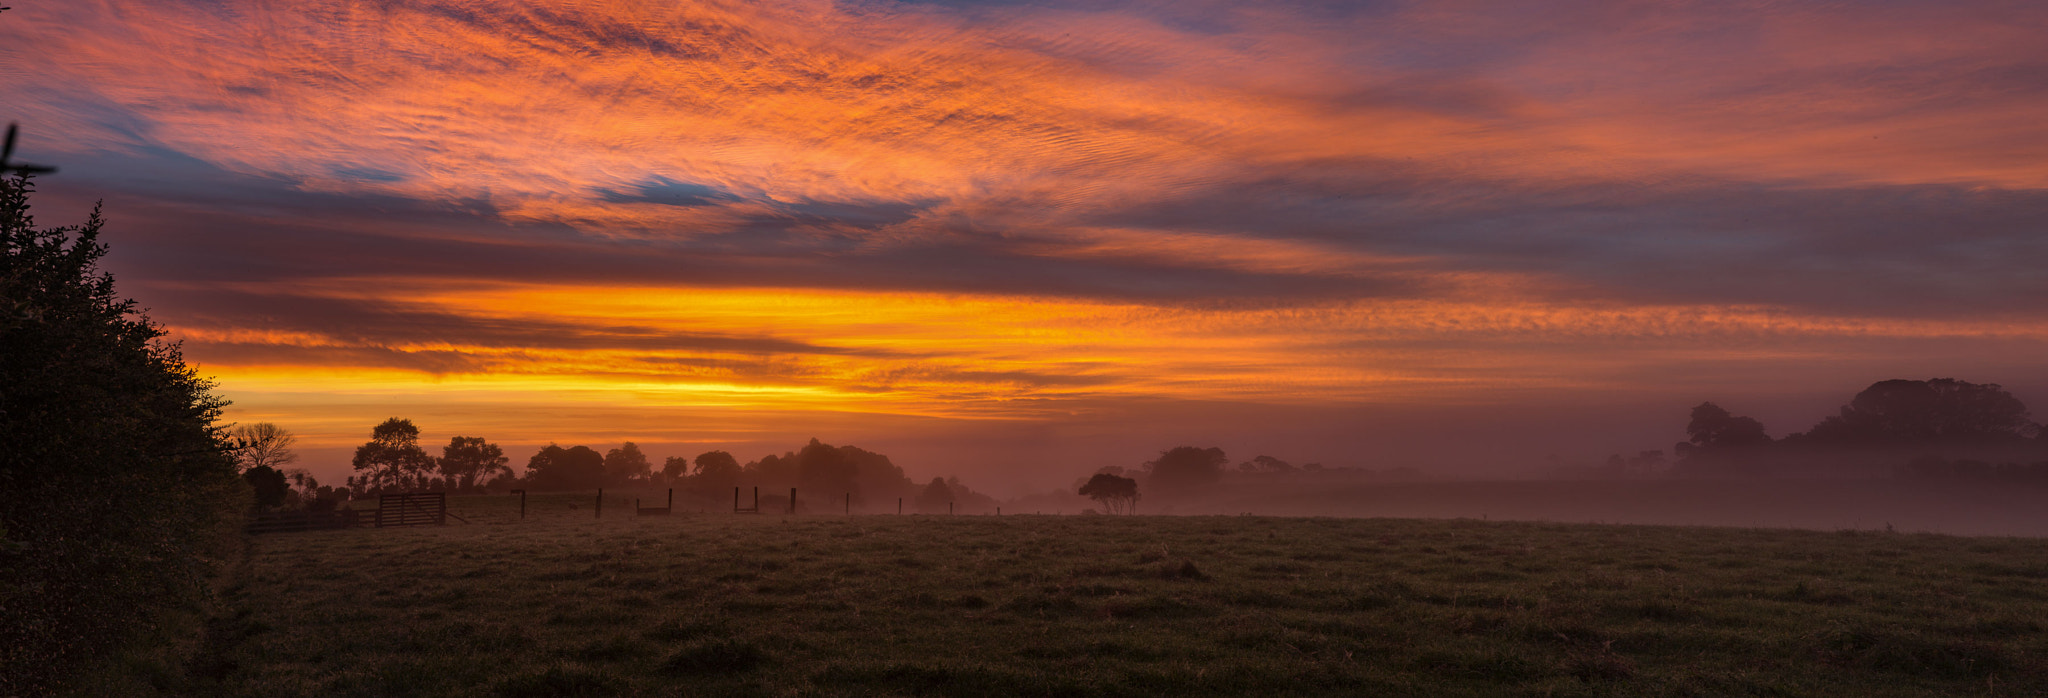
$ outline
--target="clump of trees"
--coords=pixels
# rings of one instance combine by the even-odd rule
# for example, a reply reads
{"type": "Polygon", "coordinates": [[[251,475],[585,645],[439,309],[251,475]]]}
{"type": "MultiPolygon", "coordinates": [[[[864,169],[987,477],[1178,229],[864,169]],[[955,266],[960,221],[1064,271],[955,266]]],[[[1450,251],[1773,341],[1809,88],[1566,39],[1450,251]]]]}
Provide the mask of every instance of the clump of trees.
{"type": "Polygon", "coordinates": [[[923,487],[914,483],[886,456],[853,446],[836,446],[813,439],[799,450],[769,455],[743,465],[729,452],[714,449],[690,458],[675,455],[664,459],[658,473],[646,453],[633,441],[601,453],[589,446],[548,444],[528,458],[523,473],[515,476],[501,447],[478,437],[454,437],[439,458],[430,457],[418,446],[419,428],[406,418],[391,418],[373,428],[370,440],[357,449],[353,464],[357,473],[339,493],[363,496],[390,491],[439,490],[459,492],[494,491],[523,488],[535,491],[575,491],[607,487],[674,486],[687,496],[720,501],[740,486],[759,487],[772,497],[794,486],[807,495],[870,510],[893,510],[897,497],[912,502],[931,500],[939,503],[922,511],[945,512],[949,501],[958,512],[993,511],[997,501],[966,486],[956,478],[943,478],[923,487]]]}
{"type": "Polygon", "coordinates": [[[1109,473],[1098,472],[1078,489],[1078,494],[1099,502],[1110,514],[1134,514],[1139,495],[1137,480],[1109,473]]]}
{"type": "Polygon", "coordinates": [[[1693,408],[1687,428],[1688,440],[1676,445],[1678,471],[1686,474],[1850,473],[1898,473],[1919,477],[1929,476],[1946,463],[2018,463],[2048,458],[2048,442],[2022,402],[1997,384],[1938,378],[1926,380],[1888,380],[1874,383],[1807,431],[1773,440],[1759,420],[1734,414],[1710,401],[1693,408]]]}
{"type": "Polygon", "coordinates": [[[1181,446],[1164,451],[1157,459],[1144,464],[1148,489],[1162,496],[1182,496],[1197,493],[1213,486],[1221,480],[1228,458],[1221,448],[1200,448],[1189,446],[1181,446]]]}
{"type": "Polygon", "coordinates": [[[208,577],[233,552],[241,518],[250,506],[249,488],[237,474],[234,443],[217,423],[226,402],[184,361],[179,347],[129,299],[117,295],[113,277],[96,266],[108,248],[97,240],[105,223],[96,207],[82,225],[38,229],[30,210],[31,179],[0,176],[0,444],[0,602],[0,695],[46,695],[61,692],[61,681],[124,644],[169,646],[155,634],[193,630],[176,624],[204,601],[208,577]]]}

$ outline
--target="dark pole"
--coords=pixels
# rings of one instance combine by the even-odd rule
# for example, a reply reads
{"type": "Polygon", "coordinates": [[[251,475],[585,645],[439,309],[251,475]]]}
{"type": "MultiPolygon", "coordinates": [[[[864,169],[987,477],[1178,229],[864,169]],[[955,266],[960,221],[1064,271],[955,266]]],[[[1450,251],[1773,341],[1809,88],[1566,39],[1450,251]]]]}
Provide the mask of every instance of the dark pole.
{"type": "Polygon", "coordinates": [[[753,495],[753,510],[756,514],[760,512],[759,491],[759,486],[754,486],[752,491],[753,495]]]}
{"type": "Polygon", "coordinates": [[[903,498],[899,496],[898,509],[898,515],[901,515],[903,512],[903,498]]]}
{"type": "Polygon", "coordinates": [[[796,508],[796,502],[797,488],[793,487],[790,490],[788,513],[794,515],[796,508]]]}
{"type": "Polygon", "coordinates": [[[954,503],[949,500],[948,507],[948,512],[951,516],[954,512],[954,503]]]}
{"type": "Polygon", "coordinates": [[[669,488],[667,492],[667,504],[668,508],[672,511],[673,507],[673,488],[669,488]]]}
{"type": "Polygon", "coordinates": [[[522,489],[518,489],[513,491],[520,495],[520,518],[523,520],[526,516],[526,490],[522,489]]]}
{"type": "Polygon", "coordinates": [[[740,509],[739,505],[740,503],[741,489],[739,486],[735,486],[735,496],[733,510],[736,514],[740,509]]]}
{"type": "Polygon", "coordinates": [[[600,487],[597,492],[597,496],[595,508],[595,518],[601,519],[601,515],[603,499],[603,491],[600,487]]]}

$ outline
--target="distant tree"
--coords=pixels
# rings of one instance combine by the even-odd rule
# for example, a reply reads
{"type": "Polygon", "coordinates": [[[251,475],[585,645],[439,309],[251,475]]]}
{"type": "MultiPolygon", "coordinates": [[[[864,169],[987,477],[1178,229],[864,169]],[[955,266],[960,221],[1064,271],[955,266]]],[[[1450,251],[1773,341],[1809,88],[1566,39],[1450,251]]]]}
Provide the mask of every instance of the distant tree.
{"type": "Polygon", "coordinates": [[[1688,440],[1675,445],[1681,469],[1697,473],[1728,473],[1759,468],[1775,441],[1766,433],[1763,424],[1753,418],[1737,416],[1711,402],[1704,402],[1692,409],[1687,429],[1688,440]]]}
{"type": "Polygon", "coordinates": [[[1276,473],[1288,473],[1296,470],[1295,466],[1283,460],[1271,456],[1261,455],[1254,458],[1251,462],[1256,469],[1276,473]]]}
{"type": "Polygon", "coordinates": [[[354,470],[363,473],[360,482],[371,489],[399,491],[425,489],[435,468],[435,461],[418,444],[419,430],[410,420],[394,417],[373,428],[372,439],[356,450],[352,463],[354,470]]]}
{"type": "Polygon", "coordinates": [[[834,494],[851,493],[858,489],[856,482],[857,471],[853,462],[839,449],[812,438],[806,446],[798,452],[797,463],[798,487],[834,494]]]}
{"type": "Polygon", "coordinates": [[[1079,489],[1078,493],[1103,504],[1110,513],[1135,513],[1135,503],[1139,500],[1138,485],[1136,480],[1103,473],[1098,473],[1079,489]]]}
{"type": "Polygon", "coordinates": [[[274,424],[268,422],[235,426],[230,432],[231,439],[239,446],[237,452],[238,462],[242,468],[267,467],[278,469],[297,460],[298,456],[291,448],[296,442],[296,436],[274,424]]]}
{"type": "Polygon", "coordinates": [[[456,436],[443,449],[443,453],[437,462],[439,471],[455,490],[472,491],[491,481],[497,476],[510,474],[509,458],[505,456],[500,446],[490,443],[485,438],[456,436]]]}
{"type": "Polygon", "coordinates": [[[1164,451],[1157,460],[1148,463],[1149,469],[1148,485],[1154,492],[1162,495],[1191,493],[1213,486],[1221,477],[1224,465],[1229,461],[1221,448],[1202,448],[1183,446],[1164,451]]]}
{"type": "Polygon", "coordinates": [[[918,510],[927,513],[941,513],[949,510],[949,505],[955,501],[955,495],[944,479],[935,477],[915,499],[918,510]]]}
{"type": "Polygon", "coordinates": [[[1691,419],[1687,427],[1688,441],[1678,447],[1681,453],[1752,447],[1773,442],[1761,423],[1753,418],[1736,416],[1711,402],[1704,402],[1692,410],[1691,419]]]}
{"type": "Polygon", "coordinates": [[[741,475],[742,469],[739,462],[729,453],[720,449],[699,454],[694,461],[694,475],[700,477],[711,477],[723,480],[735,480],[741,475]]]}
{"type": "Polygon", "coordinates": [[[267,465],[257,465],[245,470],[242,475],[252,488],[256,504],[264,508],[273,508],[283,505],[291,489],[287,481],[285,474],[267,465]]]}
{"type": "Polygon", "coordinates": [[[660,476],[661,480],[668,483],[676,483],[689,475],[690,460],[686,457],[680,456],[669,456],[664,461],[660,476]]]}
{"type": "Polygon", "coordinates": [[[1803,436],[1810,442],[1855,446],[1948,445],[2010,443],[2033,437],[2040,429],[2031,422],[2026,405],[1997,384],[1977,384],[1939,377],[1925,381],[1891,380],[1877,382],[1855,396],[1836,416],[1828,417],[1803,436]]]}
{"type": "Polygon", "coordinates": [[[622,485],[633,482],[646,480],[651,473],[651,463],[635,443],[629,441],[624,443],[621,447],[609,450],[603,458],[603,465],[610,483],[622,485]]]}
{"type": "Polygon", "coordinates": [[[604,486],[607,475],[602,455],[584,446],[577,446],[565,449],[551,443],[531,457],[527,465],[527,484],[532,489],[554,491],[592,489],[604,486]]]}
{"type": "Polygon", "coordinates": [[[690,475],[682,480],[680,486],[686,491],[701,497],[723,498],[731,493],[734,487],[738,486],[742,478],[743,468],[729,452],[719,450],[705,452],[695,457],[693,470],[690,475]]]}

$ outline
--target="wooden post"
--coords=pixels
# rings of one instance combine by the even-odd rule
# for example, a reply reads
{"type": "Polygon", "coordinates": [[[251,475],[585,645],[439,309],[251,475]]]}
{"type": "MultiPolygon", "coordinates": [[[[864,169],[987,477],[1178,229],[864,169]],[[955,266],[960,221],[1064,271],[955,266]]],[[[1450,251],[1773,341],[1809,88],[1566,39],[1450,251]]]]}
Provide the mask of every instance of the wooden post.
{"type": "Polygon", "coordinates": [[[760,504],[759,499],[759,486],[754,486],[752,491],[753,493],[753,511],[758,514],[760,510],[759,508],[760,504]]]}
{"type": "Polygon", "coordinates": [[[796,511],[796,504],[797,488],[793,487],[790,489],[788,513],[793,515],[796,511]]]}
{"type": "Polygon", "coordinates": [[[845,513],[850,516],[850,493],[845,493],[845,513]]]}
{"type": "Polygon", "coordinates": [[[595,518],[601,519],[602,506],[603,500],[603,491],[600,487],[597,492],[597,496],[595,508],[595,518]]]}
{"type": "Polygon", "coordinates": [[[901,515],[903,512],[903,498],[899,497],[898,508],[898,515],[901,515]]]}
{"type": "Polygon", "coordinates": [[[673,512],[673,488],[669,488],[667,491],[667,507],[673,512]]]}
{"type": "Polygon", "coordinates": [[[512,491],[520,495],[520,518],[523,520],[526,516],[526,490],[522,489],[517,489],[512,491]]]}
{"type": "Polygon", "coordinates": [[[733,510],[736,513],[740,511],[740,503],[741,489],[739,486],[735,486],[735,496],[733,510]]]}
{"type": "Polygon", "coordinates": [[[951,516],[954,512],[954,503],[949,500],[948,507],[948,512],[951,516]]]}

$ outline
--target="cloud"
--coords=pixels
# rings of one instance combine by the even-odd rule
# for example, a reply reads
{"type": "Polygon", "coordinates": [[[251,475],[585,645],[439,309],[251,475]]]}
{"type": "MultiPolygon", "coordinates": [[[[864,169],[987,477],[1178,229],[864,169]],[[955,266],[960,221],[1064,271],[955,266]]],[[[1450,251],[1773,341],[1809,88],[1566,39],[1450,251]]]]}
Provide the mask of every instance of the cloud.
{"type": "Polygon", "coordinates": [[[0,87],[29,128],[22,157],[65,166],[43,191],[58,213],[107,199],[116,274],[233,386],[266,396],[296,385],[343,393],[365,384],[419,397],[458,384],[523,399],[613,389],[653,402],[701,398],[734,410],[847,409],[911,417],[1043,419],[1078,405],[1136,404],[1143,399],[1291,405],[1494,400],[1519,390],[1608,392],[1845,379],[1840,372],[2025,366],[2047,328],[2045,111],[2048,9],[2009,3],[1740,4],[852,2],[305,2],[82,0],[17,7],[0,26],[0,87]]]}

